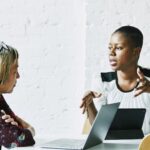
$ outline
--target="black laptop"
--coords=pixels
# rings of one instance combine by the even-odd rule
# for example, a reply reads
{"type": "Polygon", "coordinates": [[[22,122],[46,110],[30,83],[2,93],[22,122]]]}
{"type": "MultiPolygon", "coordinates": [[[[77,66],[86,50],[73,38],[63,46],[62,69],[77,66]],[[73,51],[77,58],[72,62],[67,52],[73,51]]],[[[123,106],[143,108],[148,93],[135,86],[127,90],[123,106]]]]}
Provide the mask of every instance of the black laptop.
{"type": "Polygon", "coordinates": [[[130,139],[140,139],[144,137],[144,135],[142,129],[143,122],[145,117],[146,109],[142,108],[134,109],[135,108],[131,109],[118,109],[113,121],[109,129],[105,139],[106,140],[130,139]]]}

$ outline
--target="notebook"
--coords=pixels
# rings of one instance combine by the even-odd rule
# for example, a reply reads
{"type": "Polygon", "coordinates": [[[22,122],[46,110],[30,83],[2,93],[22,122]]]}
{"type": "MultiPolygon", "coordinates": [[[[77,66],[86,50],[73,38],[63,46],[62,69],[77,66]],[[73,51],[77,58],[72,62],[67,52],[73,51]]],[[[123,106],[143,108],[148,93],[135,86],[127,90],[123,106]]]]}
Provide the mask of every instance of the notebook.
{"type": "Polygon", "coordinates": [[[68,139],[57,139],[44,144],[41,146],[42,148],[51,149],[65,149],[82,150],[95,146],[99,144],[104,140],[112,122],[114,117],[116,113],[120,103],[115,103],[113,104],[103,105],[100,110],[97,114],[97,115],[89,133],[86,140],[68,139]]]}
{"type": "Polygon", "coordinates": [[[113,121],[112,122],[112,123],[105,139],[108,140],[132,139],[142,139],[144,136],[142,129],[143,122],[145,117],[146,109],[142,108],[134,108],[132,109],[118,109],[113,121]]]}

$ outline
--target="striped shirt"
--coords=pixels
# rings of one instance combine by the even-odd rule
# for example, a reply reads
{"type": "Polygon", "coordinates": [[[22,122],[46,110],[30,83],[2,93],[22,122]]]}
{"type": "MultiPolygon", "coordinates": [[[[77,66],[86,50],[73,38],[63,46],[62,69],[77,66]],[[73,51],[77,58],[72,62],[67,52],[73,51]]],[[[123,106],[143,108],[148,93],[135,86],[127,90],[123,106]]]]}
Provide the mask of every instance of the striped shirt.
{"type": "MultiPolygon", "coordinates": [[[[104,72],[106,73],[102,73],[99,75],[94,77],[92,88],[91,90],[94,91],[102,93],[102,96],[98,99],[94,101],[97,109],[100,109],[101,105],[106,104],[108,104],[120,102],[120,108],[145,108],[146,110],[145,118],[143,123],[143,127],[142,128],[145,135],[149,133],[150,133],[150,93],[143,93],[136,97],[134,97],[134,89],[131,90],[126,92],[121,90],[119,87],[117,79],[117,73],[115,72],[104,72]]],[[[149,81],[150,79],[150,71],[149,69],[145,69],[140,67],[140,68],[144,75],[149,81]]]]}

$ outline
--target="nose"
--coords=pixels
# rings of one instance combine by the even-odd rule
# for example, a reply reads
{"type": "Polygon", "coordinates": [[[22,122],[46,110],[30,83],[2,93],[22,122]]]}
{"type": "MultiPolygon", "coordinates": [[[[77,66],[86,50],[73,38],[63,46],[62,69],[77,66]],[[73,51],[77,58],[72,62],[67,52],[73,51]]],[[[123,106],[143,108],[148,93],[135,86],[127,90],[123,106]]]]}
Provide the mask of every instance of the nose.
{"type": "Polygon", "coordinates": [[[112,56],[116,56],[116,54],[115,47],[111,47],[110,50],[109,55],[112,56]]]}
{"type": "Polygon", "coordinates": [[[17,72],[17,76],[16,77],[17,79],[21,77],[20,76],[19,72],[17,72]]]}

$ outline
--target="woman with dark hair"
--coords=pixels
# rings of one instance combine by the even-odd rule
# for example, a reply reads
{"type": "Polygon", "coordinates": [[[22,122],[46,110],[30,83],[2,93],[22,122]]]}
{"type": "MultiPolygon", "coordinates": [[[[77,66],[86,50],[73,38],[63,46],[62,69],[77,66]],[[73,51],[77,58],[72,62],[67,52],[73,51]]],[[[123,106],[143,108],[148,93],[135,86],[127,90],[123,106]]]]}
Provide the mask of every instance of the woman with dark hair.
{"type": "Polygon", "coordinates": [[[95,81],[95,87],[86,93],[82,100],[81,106],[79,107],[83,108],[83,113],[87,112],[90,123],[92,124],[95,117],[97,113],[97,110],[93,101],[94,98],[99,98],[100,105],[104,104],[108,104],[120,102],[120,108],[146,108],[146,113],[143,125],[143,131],[145,135],[150,133],[150,69],[145,69],[139,66],[138,62],[142,48],[143,42],[143,35],[141,31],[137,28],[132,26],[122,26],[112,33],[109,44],[108,49],[109,47],[109,59],[110,65],[113,71],[109,72],[101,72],[97,77],[95,81]]]}

